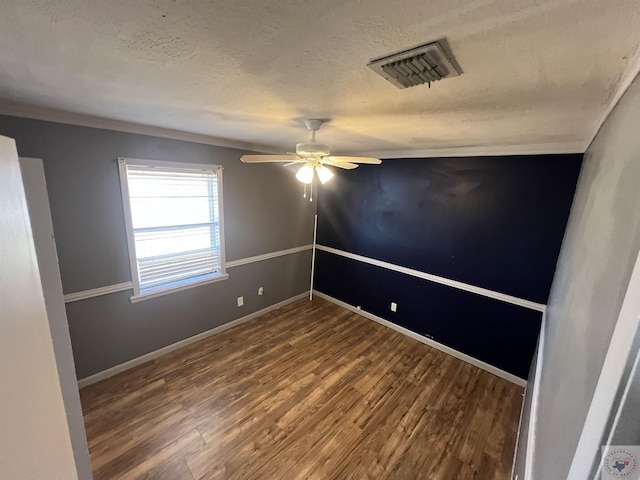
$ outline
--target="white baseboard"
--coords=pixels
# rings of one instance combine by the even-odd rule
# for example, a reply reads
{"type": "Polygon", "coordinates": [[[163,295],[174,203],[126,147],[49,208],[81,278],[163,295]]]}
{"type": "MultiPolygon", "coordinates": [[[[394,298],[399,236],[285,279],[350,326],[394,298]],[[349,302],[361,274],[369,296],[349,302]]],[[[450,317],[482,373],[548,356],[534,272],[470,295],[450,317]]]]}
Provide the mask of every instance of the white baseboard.
{"type": "MultiPolygon", "coordinates": [[[[77,385],[81,388],[98,382],[175,350],[251,320],[300,299],[307,297],[309,293],[305,292],[245,316],[196,335],[159,349],[79,380],[77,385]]],[[[320,292],[314,290],[314,295],[329,301],[412,338],[504,379],[523,387],[528,384],[525,380],[442,344],[386,320],[373,314],[357,308],[320,292]]]]}
{"type": "Polygon", "coordinates": [[[526,387],[527,381],[484,362],[421,335],[384,319],[373,314],[355,307],[316,290],[312,292],[317,296],[356,313],[405,335],[448,354],[470,364],[520,386],[526,387]]]}
{"type": "Polygon", "coordinates": [[[93,384],[144,363],[159,357],[163,355],[221,332],[246,322],[308,296],[308,292],[304,292],[295,296],[272,305],[240,318],[229,322],[186,339],[177,342],[110,368],[79,380],[78,387],[81,388],[93,384]]]}

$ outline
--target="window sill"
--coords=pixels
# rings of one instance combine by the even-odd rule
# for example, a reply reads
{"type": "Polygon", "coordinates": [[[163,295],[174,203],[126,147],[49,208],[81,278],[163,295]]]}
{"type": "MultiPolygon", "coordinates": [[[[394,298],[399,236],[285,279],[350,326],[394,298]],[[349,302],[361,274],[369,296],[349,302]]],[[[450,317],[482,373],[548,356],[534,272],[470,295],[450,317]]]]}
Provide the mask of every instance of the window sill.
{"type": "Polygon", "coordinates": [[[230,275],[226,274],[217,275],[198,281],[191,283],[187,283],[156,290],[145,294],[133,295],[130,299],[131,303],[135,303],[173,293],[204,285],[209,284],[228,279],[230,275]]]}

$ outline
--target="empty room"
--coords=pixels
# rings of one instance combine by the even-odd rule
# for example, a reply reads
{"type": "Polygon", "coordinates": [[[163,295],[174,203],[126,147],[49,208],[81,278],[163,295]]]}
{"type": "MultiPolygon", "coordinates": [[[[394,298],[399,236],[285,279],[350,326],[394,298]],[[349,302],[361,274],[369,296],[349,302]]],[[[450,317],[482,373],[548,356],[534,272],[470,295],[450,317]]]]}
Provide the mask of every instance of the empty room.
{"type": "Polygon", "coordinates": [[[156,0],[96,2],[8,0],[0,17],[0,440],[0,480],[170,479],[416,479],[537,480],[640,479],[640,373],[640,110],[640,6],[637,0],[324,1],[258,2],[156,0]]]}

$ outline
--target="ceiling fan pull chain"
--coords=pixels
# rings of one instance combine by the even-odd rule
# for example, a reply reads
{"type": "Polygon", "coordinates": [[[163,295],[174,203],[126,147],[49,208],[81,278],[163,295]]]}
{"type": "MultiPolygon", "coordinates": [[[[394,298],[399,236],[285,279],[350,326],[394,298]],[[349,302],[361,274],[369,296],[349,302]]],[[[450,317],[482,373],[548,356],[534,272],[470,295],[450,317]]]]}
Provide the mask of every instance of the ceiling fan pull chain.
{"type": "Polygon", "coordinates": [[[310,202],[313,202],[313,181],[310,185],[310,202]]]}
{"type": "Polygon", "coordinates": [[[303,183],[303,198],[306,198],[307,197],[306,190],[306,184],[303,183]]]}

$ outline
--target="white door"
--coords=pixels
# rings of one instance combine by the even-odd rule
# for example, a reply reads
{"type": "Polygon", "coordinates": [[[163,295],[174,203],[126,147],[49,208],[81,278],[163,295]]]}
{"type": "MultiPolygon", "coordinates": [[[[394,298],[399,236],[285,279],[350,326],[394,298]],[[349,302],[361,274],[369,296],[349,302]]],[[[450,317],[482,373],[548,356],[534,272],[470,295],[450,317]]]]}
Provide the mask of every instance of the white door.
{"type": "Polygon", "coordinates": [[[58,261],[43,163],[41,159],[33,158],[21,158],[19,159],[40,275],[50,330],[65,409],[67,423],[70,431],[72,448],[79,478],[83,480],[92,478],[90,462],[74,362],[58,261]]]}
{"type": "Polygon", "coordinates": [[[10,479],[78,479],[72,448],[45,301],[16,148],[13,139],[0,136],[0,477],[10,479]]]}

